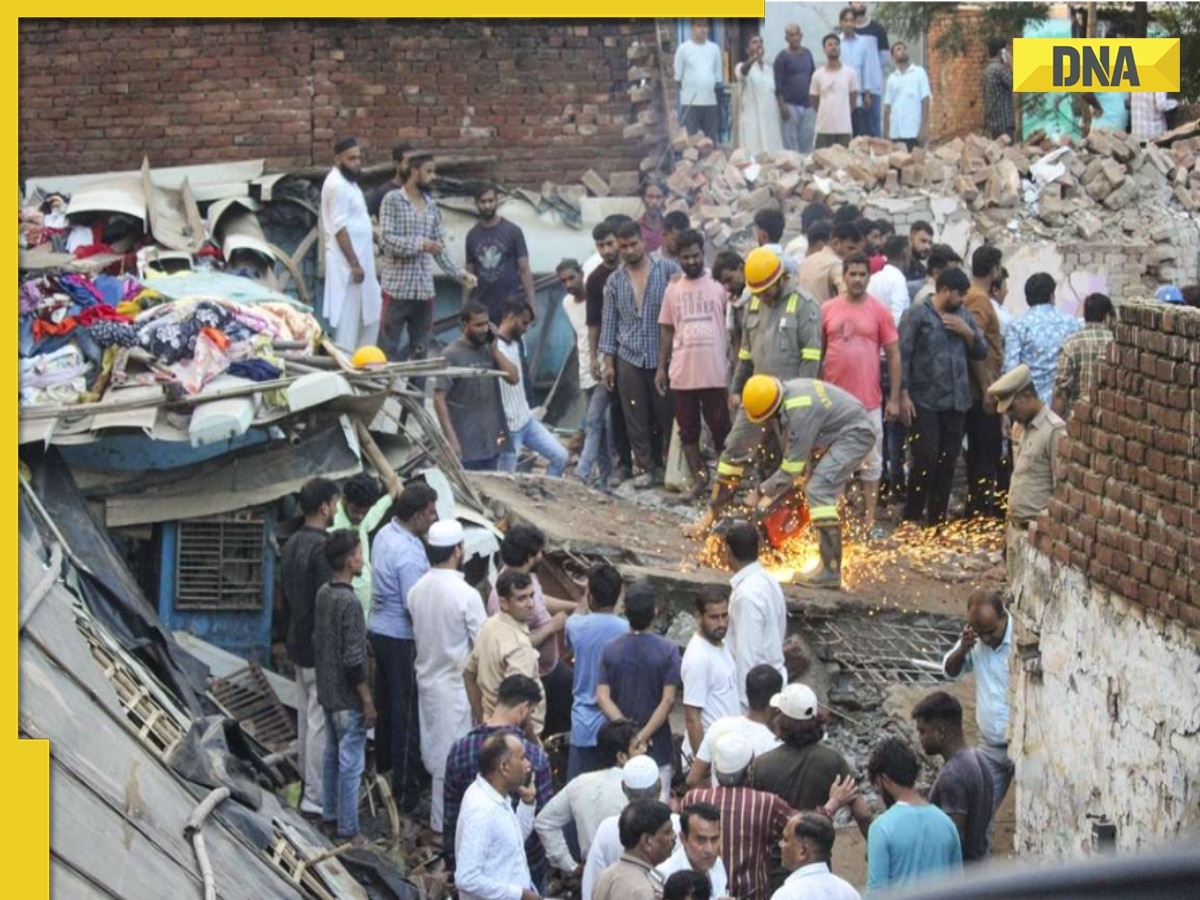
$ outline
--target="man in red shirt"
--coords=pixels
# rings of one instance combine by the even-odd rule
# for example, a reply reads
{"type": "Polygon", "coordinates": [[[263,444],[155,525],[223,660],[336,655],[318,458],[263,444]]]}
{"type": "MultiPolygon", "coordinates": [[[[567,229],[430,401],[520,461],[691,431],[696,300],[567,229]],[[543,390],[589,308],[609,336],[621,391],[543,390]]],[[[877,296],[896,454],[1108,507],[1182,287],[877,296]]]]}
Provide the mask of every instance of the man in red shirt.
{"type": "Polygon", "coordinates": [[[875,524],[879,482],[882,471],[883,413],[890,420],[899,416],[901,369],[898,332],[890,311],[866,291],[870,275],[868,256],[862,252],[849,254],[843,262],[844,292],[822,305],[822,338],[824,347],[823,380],[839,387],[856,397],[865,407],[876,437],[876,445],[864,462],[861,472],[868,537],[873,540],[887,535],[875,524]],[[881,353],[887,360],[890,389],[885,411],[880,383],[881,353]]]}

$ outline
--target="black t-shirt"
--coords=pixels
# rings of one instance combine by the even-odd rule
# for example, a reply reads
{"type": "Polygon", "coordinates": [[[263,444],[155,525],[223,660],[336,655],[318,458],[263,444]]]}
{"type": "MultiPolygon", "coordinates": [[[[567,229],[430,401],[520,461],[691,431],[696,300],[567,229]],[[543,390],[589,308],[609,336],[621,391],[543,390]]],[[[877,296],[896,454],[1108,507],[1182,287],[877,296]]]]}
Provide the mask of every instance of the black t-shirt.
{"type": "Polygon", "coordinates": [[[470,299],[487,305],[491,319],[495,324],[500,321],[504,301],[514,295],[525,295],[519,273],[518,260],[529,256],[524,235],[520,227],[502,218],[496,225],[489,228],[477,223],[466,236],[466,258],[479,282],[470,299]]]}
{"type": "Polygon", "coordinates": [[[852,775],[849,765],[838,751],[821,742],[817,742],[799,750],[786,744],[771,751],[756,759],[754,766],[751,787],[775,794],[798,811],[811,810],[823,805],[828,801],[830,788],[837,777],[852,775]]]}
{"type": "Polygon", "coordinates": [[[390,191],[404,188],[404,183],[392,179],[372,191],[367,201],[368,212],[372,216],[378,217],[383,199],[390,191]]]}
{"type": "Polygon", "coordinates": [[[588,276],[585,284],[586,300],[586,326],[591,327],[600,327],[602,323],[602,316],[605,286],[609,277],[616,271],[616,266],[610,269],[602,263],[588,276]]]}
{"type": "Polygon", "coordinates": [[[978,751],[972,748],[963,748],[945,763],[930,792],[929,801],[950,816],[961,815],[966,817],[965,837],[961,848],[964,862],[981,860],[987,857],[989,845],[988,833],[994,810],[994,785],[988,770],[978,751]]]}
{"type": "Polygon", "coordinates": [[[870,20],[866,25],[859,27],[856,26],[856,34],[860,36],[875,37],[879,52],[890,51],[890,45],[886,31],[880,23],[874,20],[870,20]]]}

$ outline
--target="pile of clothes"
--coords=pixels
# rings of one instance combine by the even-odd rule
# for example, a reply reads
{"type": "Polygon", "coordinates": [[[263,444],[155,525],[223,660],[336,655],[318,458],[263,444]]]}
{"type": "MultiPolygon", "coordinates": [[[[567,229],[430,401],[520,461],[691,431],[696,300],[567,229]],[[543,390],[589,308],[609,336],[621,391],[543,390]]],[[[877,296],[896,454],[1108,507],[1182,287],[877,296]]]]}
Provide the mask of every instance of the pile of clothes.
{"type": "Polygon", "coordinates": [[[174,301],[133,276],[58,274],[29,278],[19,288],[20,401],[22,405],[87,403],[99,400],[110,387],[134,384],[165,384],[194,395],[216,376],[227,373],[258,381],[271,381],[282,376],[285,364],[275,351],[276,342],[314,346],[321,336],[321,326],[311,314],[281,301],[249,304],[219,297],[193,297],[174,301]]]}

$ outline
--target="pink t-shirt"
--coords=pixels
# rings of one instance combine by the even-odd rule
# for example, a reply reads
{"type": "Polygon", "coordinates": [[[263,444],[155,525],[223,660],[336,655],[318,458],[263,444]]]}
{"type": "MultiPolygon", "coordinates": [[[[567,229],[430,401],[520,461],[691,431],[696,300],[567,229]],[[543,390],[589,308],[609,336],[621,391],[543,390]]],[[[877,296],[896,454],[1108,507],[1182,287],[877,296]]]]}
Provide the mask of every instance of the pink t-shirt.
{"type": "Polygon", "coordinates": [[[880,382],[880,355],[883,347],[898,341],[899,336],[890,311],[869,294],[863,302],[852,303],[842,294],[822,305],[822,331],[825,344],[824,380],[852,393],[870,411],[880,409],[883,400],[880,382]]]}
{"type": "Polygon", "coordinates": [[[726,290],[705,271],[698,279],[680,278],[671,282],[666,289],[659,316],[659,324],[673,326],[674,334],[668,375],[672,389],[690,390],[723,387],[727,382],[726,290]]]}

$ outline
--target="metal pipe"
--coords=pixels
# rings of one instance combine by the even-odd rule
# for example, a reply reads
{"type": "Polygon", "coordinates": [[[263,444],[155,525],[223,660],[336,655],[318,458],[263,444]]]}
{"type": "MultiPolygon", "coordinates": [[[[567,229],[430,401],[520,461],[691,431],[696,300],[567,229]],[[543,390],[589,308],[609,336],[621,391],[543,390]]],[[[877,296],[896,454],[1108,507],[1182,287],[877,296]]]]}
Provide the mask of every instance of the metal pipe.
{"type": "Polygon", "coordinates": [[[20,610],[18,634],[23,630],[60,576],[62,562],[64,557],[62,545],[57,542],[52,542],[50,559],[46,570],[37,584],[31,592],[24,607],[20,610]]]}
{"type": "Polygon", "coordinates": [[[292,758],[298,757],[298,747],[293,746],[280,751],[271,753],[261,758],[261,762],[266,765],[271,766],[292,758]]]}
{"type": "Polygon", "coordinates": [[[203,881],[205,900],[216,900],[215,880],[210,860],[206,850],[203,833],[203,826],[207,817],[216,807],[230,796],[232,791],[227,787],[220,787],[211,791],[192,812],[185,825],[184,832],[185,839],[191,838],[203,881]]]}

